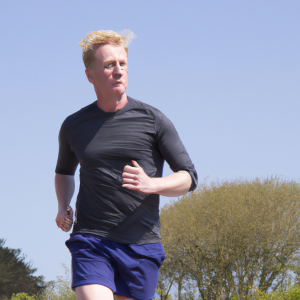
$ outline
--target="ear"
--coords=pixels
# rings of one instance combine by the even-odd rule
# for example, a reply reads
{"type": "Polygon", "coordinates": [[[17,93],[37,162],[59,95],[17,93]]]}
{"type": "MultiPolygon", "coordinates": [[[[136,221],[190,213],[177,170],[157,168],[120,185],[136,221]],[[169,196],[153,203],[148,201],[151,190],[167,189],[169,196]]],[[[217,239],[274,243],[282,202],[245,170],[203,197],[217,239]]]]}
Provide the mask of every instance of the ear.
{"type": "Polygon", "coordinates": [[[85,73],[87,78],[89,82],[93,84],[94,83],[93,74],[92,70],[88,69],[85,69],[85,73]]]}

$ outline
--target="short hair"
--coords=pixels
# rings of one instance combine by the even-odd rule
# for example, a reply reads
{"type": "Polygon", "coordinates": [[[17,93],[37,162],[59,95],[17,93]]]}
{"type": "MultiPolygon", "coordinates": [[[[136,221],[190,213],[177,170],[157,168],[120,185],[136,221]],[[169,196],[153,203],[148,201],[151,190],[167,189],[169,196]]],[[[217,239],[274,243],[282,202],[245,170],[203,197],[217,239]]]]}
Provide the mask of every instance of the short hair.
{"type": "Polygon", "coordinates": [[[124,30],[119,33],[109,30],[102,30],[91,32],[87,34],[86,39],[82,39],[79,45],[83,47],[83,51],[82,55],[84,64],[86,69],[94,69],[94,57],[95,51],[100,45],[105,44],[109,44],[116,45],[124,47],[128,57],[128,47],[127,47],[131,40],[135,37],[134,33],[129,30],[124,30]]]}

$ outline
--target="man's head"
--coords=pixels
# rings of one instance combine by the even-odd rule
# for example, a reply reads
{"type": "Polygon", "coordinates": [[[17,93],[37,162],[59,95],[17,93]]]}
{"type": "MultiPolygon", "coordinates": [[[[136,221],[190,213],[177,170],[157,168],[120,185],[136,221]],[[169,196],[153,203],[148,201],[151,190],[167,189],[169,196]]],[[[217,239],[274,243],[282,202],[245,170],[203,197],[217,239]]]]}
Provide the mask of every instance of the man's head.
{"type": "Polygon", "coordinates": [[[86,35],[86,39],[82,39],[79,45],[83,48],[83,61],[86,69],[94,69],[94,60],[95,52],[100,45],[109,44],[117,46],[120,46],[124,48],[128,57],[128,47],[127,47],[130,42],[135,36],[132,32],[128,30],[124,31],[120,34],[110,30],[104,31],[103,30],[92,32],[86,35]]]}
{"type": "Polygon", "coordinates": [[[134,36],[132,32],[126,31],[127,38],[125,35],[116,33],[112,31],[98,31],[87,34],[87,40],[82,40],[80,44],[83,48],[83,59],[86,69],[85,71],[87,78],[94,86],[98,99],[112,99],[124,95],[127,87],[127,62],[128,50],[127,45],[134,36]]]}

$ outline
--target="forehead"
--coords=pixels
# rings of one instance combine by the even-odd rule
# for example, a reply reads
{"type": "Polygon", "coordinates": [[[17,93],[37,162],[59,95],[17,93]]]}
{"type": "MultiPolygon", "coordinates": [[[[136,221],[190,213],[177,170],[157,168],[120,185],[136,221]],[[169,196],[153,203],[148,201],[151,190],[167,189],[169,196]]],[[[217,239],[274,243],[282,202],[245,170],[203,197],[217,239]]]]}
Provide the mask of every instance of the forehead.
{"type": "Polygon", "coordinates": [[[121,60],[119,59],[125,60],[123,59],[127,60],[127,53],[123,47],[118,45],[106,44],[102,45],[101,45],[96,49],[94,57],[97,60],[103,61],[116,60],[121,60]]]}

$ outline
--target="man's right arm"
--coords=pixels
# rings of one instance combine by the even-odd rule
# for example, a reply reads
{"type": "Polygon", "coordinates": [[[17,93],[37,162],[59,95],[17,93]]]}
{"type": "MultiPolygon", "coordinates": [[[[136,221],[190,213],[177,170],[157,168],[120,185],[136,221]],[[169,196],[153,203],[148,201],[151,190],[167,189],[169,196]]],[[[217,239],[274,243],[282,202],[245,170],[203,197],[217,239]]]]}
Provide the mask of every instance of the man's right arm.
{"type": "Polygon", "coordinates": [[[55,187],[58,203],[58,213],[56,219],[57,226],[63,230],[63,231],[68,232],[72,228],[73,220],[73,210],[69,205],[71,201],[72,197],[74,193],[75,187],[74,175],[70,175],[56,174],[55,177],[55,187]]]}
{"type": "Polygon", "coordinates": [[[73,210],[69,205],[73,196],[75,187],[74,176],[78,163],[77,157],[75,155],[70,146],[65,129],[64,130],[64,123],[61,127],[59,134],[59,150],[57,163],[55,171],[56,172],[55,181],[55,185],[56,193],[58,201],[58,211],[56,219],[57,226],[63,230],[67,232],[72,228],[73,218],[73,210]]]}

